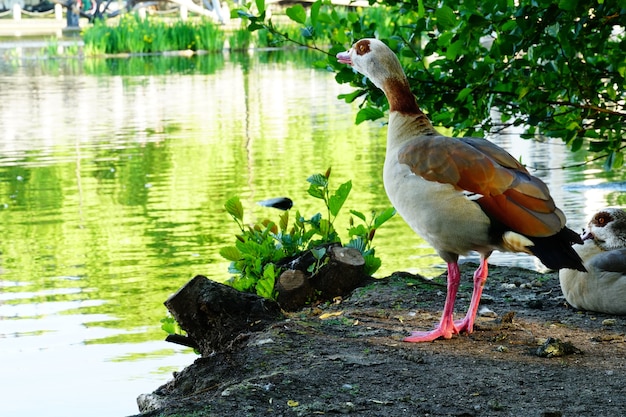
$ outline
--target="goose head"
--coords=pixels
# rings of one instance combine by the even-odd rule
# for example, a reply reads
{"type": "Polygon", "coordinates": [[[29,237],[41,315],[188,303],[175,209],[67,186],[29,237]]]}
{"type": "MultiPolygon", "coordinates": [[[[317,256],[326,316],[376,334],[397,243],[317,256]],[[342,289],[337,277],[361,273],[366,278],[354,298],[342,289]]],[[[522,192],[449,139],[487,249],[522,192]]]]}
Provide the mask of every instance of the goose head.
{"type": "Polygon", "coordinates": [[[399,60],[390,48],[380,40],[372,38],[365,38],[354,43],[350,50],[337,54],[337,58],[340,63],[346,64],[351,66],[358,72],[370,79],[376,86],[384,91],[386,90],[385,85],[388,80],[407,80],[399,60]]]}
{"type": "Polygon", "coordinates": [[[606,251],[618,249],[622,248],[626,248],[626,211],[619,208],[606,208],[593,215],[585,231],[582,236],[582,240],[587,240],[592,239],[598,247],[606,251]]]}

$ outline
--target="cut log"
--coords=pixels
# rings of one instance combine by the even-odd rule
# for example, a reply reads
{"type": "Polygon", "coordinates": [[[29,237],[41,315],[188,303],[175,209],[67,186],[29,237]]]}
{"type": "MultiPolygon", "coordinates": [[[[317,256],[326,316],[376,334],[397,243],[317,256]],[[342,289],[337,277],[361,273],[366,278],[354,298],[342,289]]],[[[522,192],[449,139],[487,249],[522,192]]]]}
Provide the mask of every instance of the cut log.
{"type": "Polygon", "coordinates": [[[253,294],[241,292],[229,286],[211,280],[199,274],[166,300],[165,305],[182,329],[186,331],[188,338],[197,348],[203,356],[207,356],[216,351],[226,350],[233,340],[242,334],[260,330],[279,319],[283,317],[279,305],[275,302],[253,294]]]}
{"type": "Polygon", "coordinates": [[[282,308],[287,311],[292,311],[303,307],[311,298],[314,293],[314,291],[309,282],[309,278],[303,271],[291,269],[282,273],[275,284],[275,288],[278,294],[277,301],[282,308]]]}
{"type": "Polygon", "coordinates": [[[288,269],[279,276],[275,285],[278,294],[277,301],[284,310],[291,311],[301,308],[308,303],[331,300],[338,296],[345,296],[357,287],[362,286],[369,282],[371,278],[364,273],[365,261],[358,249],[342,247],[338,244],[326,245],[326,253],[320,261],[312,255],[310,250],[305,252],[297,258],[289,260],[288,265],[293,269],[288,269]],[[309,271],[310,265],[314,265],[313,274],[309,271]],[[316,272],[315,267],[317,262],[320,265],[316,272]]]}
{"type": "Polygon", "coordinates": [[[329,256],[329,262],[315,275],[315,288],[321,292],[320,297],[331,299],[337,296],[344,296],[356,288],[362,285],[364,280],[368,277],[364,274],[365,262],[364,258],[357,249],[338,246],[330,247],[329,256]]]}

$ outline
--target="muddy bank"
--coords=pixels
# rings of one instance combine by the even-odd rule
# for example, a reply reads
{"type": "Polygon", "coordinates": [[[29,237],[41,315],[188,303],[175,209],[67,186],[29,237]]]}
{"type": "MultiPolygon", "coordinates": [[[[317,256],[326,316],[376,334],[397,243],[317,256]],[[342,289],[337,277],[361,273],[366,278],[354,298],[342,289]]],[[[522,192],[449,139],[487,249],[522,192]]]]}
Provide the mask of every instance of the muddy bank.
{"type": "MultiPolygon", "coordinates": [[[[488,309],[477,321],[475,333],[424,344],[408,344],[401,341],[412,330],[431,328],[438,321],[445,297],[445,276],[429,281],[405,274],[396,274],[354,291],[340,302],[309,308],[293,313],[261,330],[240,336],[229,350],[199,359],[174,375],[172,381],[139,398],[141,416],[305,416],[346,414],[365,417],[384,416],[626,416],[626,319],[622,317],[577,311],[566,304],[561,292],[556,274],[541,274],[523,269],[491,267],[481,306],[488,309]]],[[[471,293],[471,276],[476,265],[462,265],[463,283],[455,309],[460,316],[464,315],[471,293]]]]}

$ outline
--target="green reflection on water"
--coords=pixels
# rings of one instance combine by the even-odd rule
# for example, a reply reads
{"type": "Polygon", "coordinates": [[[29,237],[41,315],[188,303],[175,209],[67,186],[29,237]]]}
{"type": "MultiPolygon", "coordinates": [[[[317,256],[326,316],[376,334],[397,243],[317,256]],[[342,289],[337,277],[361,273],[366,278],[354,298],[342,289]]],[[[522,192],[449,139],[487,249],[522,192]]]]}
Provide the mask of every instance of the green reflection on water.
{"type": "MultiPolygon", "coordinates": [[[[306,194],[308,176],[332,166],[335,184],[353,179],[353,192],[345,207],[366,213],[389,207],[380,179],[386,131],[377,126],[353,126],[355,109],[335,99],[340,90],[329,73],[311,70],[311,62],[321,57],[304,51],[275,52],[240,56],[151,57],[120,59],[46,61],[38,67],[31,63],[12,72],[18,82],[27,78],[42,98],[10,96],[14,107],[42,107],[44,113],[59,105],[65,108],[47,118],[34,113],[32,123],[23,126],[24,134],[2,140],[19,142],[25,149],[0,156],[0,281],[22,283],[5,292],[32,292],[31,296],[4,301],[10,306],[37,305],[43,307],[38,317],[88,315],[102,317],[84,324],[85,328],[102,330],[103,336],[90,336],[86,344],[137,343],[164,338],[158,321],[165,315],[164,300],[195,274],[205,274],[216,280],[228,279],[227,262],[218,255],[220,247],[231,244],[237,229],[222,207],[230,196],[240,195],[249,221],[268,216],[277,218],[278,213],[256,205],[256,201],[280,195],[292,196],[299,211],[310,216],[323,208],[306,194]],[[53,289],[75,289],[70,293],[41,293],[53,289]],[[53,136],[46,141],[37,142],[43,134],[53,136]],[[151,105],[155,110],[141,112],[151,105]]],[[[421,242],[400,219],[395,219],[376,235],[384,272],[408,267],[428,270],[436,259],[415,254],[433,254],[429,247],[414,248],[421,242]],[[393,237],[405,233],[409,238],[399,249],[393,237]],[[402,263],[394,262],[407,254],[413,258],[402,263]]],[[[348,226],[348,209],[336,224],[348,226]]]]}
{"type": "MultiPolygon", "coordinates": [[[[0,176],[0,282],[21,283],[1,289],[7,296],[0,306],[17,309],[1,316],[12,321],[27,317],[99,315],[83,326],[104,331],[84,342],[92,344],[135,343],[164,338],[158,321],[166,314],[162,302],[196,273],[218,280],[226,280],[228,262],[219,257],[219,248],[232,244],[237,228],[222,208],[225,201],[234,194],[240,196],[250,223],[260,217],[278,218],[277,212],[256,205],[257,201],[282,195],[291,196],[300,212],[310,216],[323,208],[306,194],[308,176],[332,166],[335,185],[351,179],[354,188],[337,225],[348,227],[348,208],[367,213],[389,207],[381,179],[386,130],[375,124],[353,125],[355,109],[335,97],[351,88],[336,85],[332,74],[310,68],[319,55],[304,51],[278,51],[249,55],[209,55],[189,57],[150,57],[123,59],[53,60],[13,67],[3,81],[16,87],[0,91],[0,117],[5,128],[1,137],[0,176]],[[34,313],[18,309],[26,305],[39,306],[34,313]]],[[[383,265],[378,277],[401,269],[433,276],[439,273],[440,258],[396,216],[379,231],[374,242],[383,265]]],[[[624,192],[613,192],[607,200],[624,205],[624,192]]]]}

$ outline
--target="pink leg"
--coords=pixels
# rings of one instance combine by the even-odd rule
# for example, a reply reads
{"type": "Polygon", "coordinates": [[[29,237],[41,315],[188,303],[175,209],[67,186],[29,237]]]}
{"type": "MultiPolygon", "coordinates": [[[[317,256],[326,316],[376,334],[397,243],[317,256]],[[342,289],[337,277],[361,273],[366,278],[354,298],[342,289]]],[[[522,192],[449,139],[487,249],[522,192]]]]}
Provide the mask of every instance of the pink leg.
{"type": "Polygon", "coordinates": [[[450,339],[452,335],[458,333],[453,320],[454,305],[460,281],[460,274],[458,265],[455,261],[454,263],[448,263],[447,294],[441,319],[438,327],[431,331],[427,332],[412,332],[411,336],[404,339],[405,342],[425,342],[434,340],[440,338],[450,339]]]}
{"type": "Polygon", "coordinates": [[[473,327],[478,308],[484,285],[488,275],[488,265],[486,257],[481,257],[480,265],[474,274],[474,280],[473,293],[468,311],[464,319],[455,322],[455,326],[459,332],[465,332],[469,334],[473,332],[473,327]]]}

